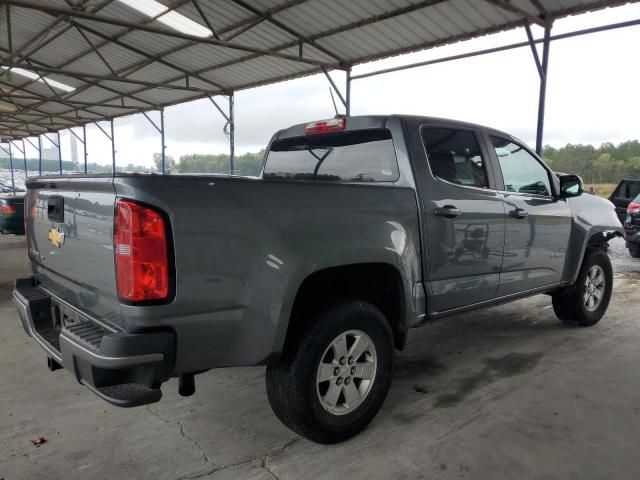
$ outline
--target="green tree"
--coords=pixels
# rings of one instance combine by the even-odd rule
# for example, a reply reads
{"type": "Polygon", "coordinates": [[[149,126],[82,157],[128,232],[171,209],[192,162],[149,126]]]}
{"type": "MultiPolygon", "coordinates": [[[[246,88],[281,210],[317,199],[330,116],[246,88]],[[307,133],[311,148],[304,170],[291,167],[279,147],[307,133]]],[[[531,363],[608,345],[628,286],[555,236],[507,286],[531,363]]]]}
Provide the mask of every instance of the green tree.
{"type": "MultiPolygon", "coordinates": [[[[165,155],[165,168],[167,172],[171,172],[175,167],[176,163],[174,158],[169,155],[165,155]]],[[[158,172],[162,171],[162,153],[153,153],[153,160],[155,167],[158,172]]]]}

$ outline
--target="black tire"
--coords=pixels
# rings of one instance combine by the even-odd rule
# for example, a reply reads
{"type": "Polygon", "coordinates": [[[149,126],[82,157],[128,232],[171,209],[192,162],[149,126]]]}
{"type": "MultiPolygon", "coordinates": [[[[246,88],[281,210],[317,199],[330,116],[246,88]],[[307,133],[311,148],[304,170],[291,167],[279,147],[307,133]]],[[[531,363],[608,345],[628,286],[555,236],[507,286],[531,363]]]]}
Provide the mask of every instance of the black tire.
{"type": "Polygon", "coordinates": [[[393,336],[387,320],[380,310],[368,303],[356,300],[343,302],[318,314],[311,322],[299,340],[296,350],[287,364],[267,367],[266,378],[267,395],[272,409],[282,423],[295,432],[317,443],[330,444],[345,440],[359,433],[371,422],[383,404],[391,384],[393,363],[393,336]],[[319,365],[333,341],[340,335],[351,330],[358,330],[365,333],[374,344],[376,355],[376,367],[371,386],[361,403],[351,412],[336,415],[326,410],[320,401],[316,379],[319,365]]]}
{"type": "Polygon", "coordinates": [[[636,258],[640,258],[640,245],[630,244],[628,249],[631,256],[631,257],[636,258]]]}
{"type": "Polygon", "coordinates": [[[611,298],[613,281],[613,273],[611,263],[605,250],[593,250],[587,252],[582,265],[575,285],[566,288],[552,295],[553,308],[556,315],[564,323],[588,327],[596,324],[605,314],[611,298]],[[585,298],[587,279],[588,274],[594,266],[600,267],[604,275],[604,287],[601,300],[597,307],[590,310],[585,303],[585,298]]]}

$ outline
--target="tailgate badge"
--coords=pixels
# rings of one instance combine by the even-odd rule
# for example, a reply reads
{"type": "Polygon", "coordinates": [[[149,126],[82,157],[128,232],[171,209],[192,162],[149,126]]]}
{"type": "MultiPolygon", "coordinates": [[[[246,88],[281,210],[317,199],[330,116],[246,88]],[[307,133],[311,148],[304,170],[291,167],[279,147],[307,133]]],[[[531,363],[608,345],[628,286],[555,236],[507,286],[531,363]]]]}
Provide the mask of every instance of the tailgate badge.
{"type": "Polygon", "coordinates": [[[65,239],[65,233],[60,231],[59,227],[54,227],[49,230],[48,238],[54,246],[60,248],[64,245],[65,239]]]}

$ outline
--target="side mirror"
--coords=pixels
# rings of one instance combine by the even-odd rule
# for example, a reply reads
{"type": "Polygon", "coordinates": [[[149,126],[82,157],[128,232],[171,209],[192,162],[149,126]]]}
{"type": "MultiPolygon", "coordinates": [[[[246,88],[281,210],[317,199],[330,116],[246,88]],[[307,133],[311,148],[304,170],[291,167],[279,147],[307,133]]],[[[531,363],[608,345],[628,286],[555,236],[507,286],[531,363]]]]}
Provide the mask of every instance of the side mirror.
{"type": "Polygon", "coordinates": [[[580,196],[584,192],[582,179],[578,176],[569,174],[570,175],[563,175],[559,176],[560,183],[561,197],[564,198],[568,198],[580,196]]]}

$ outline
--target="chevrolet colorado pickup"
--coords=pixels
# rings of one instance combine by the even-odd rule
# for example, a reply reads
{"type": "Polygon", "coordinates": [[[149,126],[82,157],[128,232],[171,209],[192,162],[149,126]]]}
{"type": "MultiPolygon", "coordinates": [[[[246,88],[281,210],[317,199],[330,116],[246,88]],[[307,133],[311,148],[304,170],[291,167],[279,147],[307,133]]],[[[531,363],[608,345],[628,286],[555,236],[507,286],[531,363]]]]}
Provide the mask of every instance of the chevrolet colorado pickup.
{"type": "Polygon", "coordinates": [[[379,410],[391,385],[394,349],[403,349],[408,329],[442,317],[542,293],[547,293],[561,322],[591,327],[604,316],[612,291],[612,269],[607,253],[607,240],[623,232],[611,202],[582,192],[582,181],[574,175],[556,176],[524,143],[506,133],[476,125],[434,118],[407,116],[359,116],[296,125],[276,133],[270,142],[259,178],[127,174],[30,178],[26,200],[27,243],[33,276],[16,280],[14,297],[24,329],[46,352],[50,369],[69,369],[80,383],[113,405],[134,406],[159,401],[163,382],[177,376],[183,396],[195,392],[194,375],[215,367],[265,365],[267,396],[276,416],[288,427],[315,442],[330,443],[347,439],[365,428],[379,410]]]}

